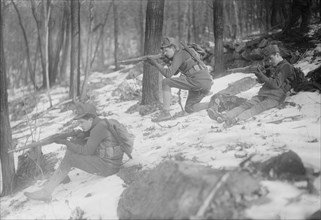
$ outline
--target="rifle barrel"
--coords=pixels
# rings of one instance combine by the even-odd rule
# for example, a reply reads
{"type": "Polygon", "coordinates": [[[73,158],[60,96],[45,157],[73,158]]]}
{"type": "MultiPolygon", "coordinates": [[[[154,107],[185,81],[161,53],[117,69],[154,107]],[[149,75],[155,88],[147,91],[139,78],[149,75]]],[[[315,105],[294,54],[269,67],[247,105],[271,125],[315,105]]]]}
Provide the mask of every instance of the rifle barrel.
{"type": "Polygon", "coordinates": [[[154,55],[146,55],[135,58],[133,58],[125,60],[118,62],[121,64],[126,64],[137,63],[145,60],[149,57],[152,57],[154,59],[158,59],[162,57],[162,54],[158,54],[154,55]]]}
{"type": "Polygon", "coordinates": [[[11,153],[21,151],[27,149],[33,148],[50,144],[54,142],[55,140],[60,139],[65,139],[69,137],[75,136],[79,133],[77,131],[73,131],[71,132],[56,134],[52,135],[39,141],[31,143],[22,147],[17,148],[8,150],[8,153],[11,153]]]}

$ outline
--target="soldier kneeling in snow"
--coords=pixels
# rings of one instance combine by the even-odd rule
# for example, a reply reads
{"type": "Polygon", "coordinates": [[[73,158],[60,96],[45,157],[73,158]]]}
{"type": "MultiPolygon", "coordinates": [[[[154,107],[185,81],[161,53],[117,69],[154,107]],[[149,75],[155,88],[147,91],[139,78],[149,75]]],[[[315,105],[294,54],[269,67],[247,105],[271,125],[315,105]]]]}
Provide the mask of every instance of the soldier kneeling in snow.
{"type": "Polygon", "coordinates": [[[83,170],[89,173],[107,177],[118,172],[122,164],[123,154],[124,153],[118,143],[117,139],[109,129],[107,120],[102,119],[97,116],[96,109],[94,105],[87,103],[78,103],[78,110],[76,118],[74,119],[79,120],[81,126],[84,131],[89,133],[89,136],[84,145],[63,139],[54,141],[59,144],[63,144],[67,146],[67,150],[63,159],[59,167],[46,183],[42,189],[34,192],[25,192],[24,195],[31,199],[45,201],[51,201],[51,195],[56,187],[63,181],[73,167],[83,170]]]}
{"type": "Polygon", "coordinates": [[[273,71],[269,77],[264,74],[263,70],[259,69],[255,74],[259,82],[264,84],[263,85],[256,96],[252,97],[252,99],[243,103],[243,104],[228,111],[223,114],[219,112],[213,108],[209,108],[207,111],[210,118],[220,123],[225,122],[224,126],[229,127],[235,124],[239,121],[244,121],[250,118],[255,115],[259,114],[264,111],[268,110],[275,107],[284,102],[287,93],[291,88],[291,83],[294,79],[295,75],[294,71],[294,67],[284,59],[281,57],[279,49],[277,45],[270,45],[264,49],[264,53],[265,59],[269,62],[275,67],[273,71]]]}

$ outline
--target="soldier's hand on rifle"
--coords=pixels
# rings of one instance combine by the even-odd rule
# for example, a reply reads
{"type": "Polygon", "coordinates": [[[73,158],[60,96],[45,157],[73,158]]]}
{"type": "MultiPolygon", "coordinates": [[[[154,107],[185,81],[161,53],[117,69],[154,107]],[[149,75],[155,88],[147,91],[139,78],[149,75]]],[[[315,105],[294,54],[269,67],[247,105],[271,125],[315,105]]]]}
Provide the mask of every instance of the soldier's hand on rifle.
{"type": "Polygon", "coordinates": [[[255,75],[259,78],[263,78],[261,77],[265,76],[265,68],[263,66],[259,65],[258,64],[257,71],[255,71],[255,75]]]}
{"type": "Polygon", "coordinates": [[[154,58],[153,56],[147,56],[145,61],[149,64],[154,66],[158,63],[157,62],[154,58]]]}

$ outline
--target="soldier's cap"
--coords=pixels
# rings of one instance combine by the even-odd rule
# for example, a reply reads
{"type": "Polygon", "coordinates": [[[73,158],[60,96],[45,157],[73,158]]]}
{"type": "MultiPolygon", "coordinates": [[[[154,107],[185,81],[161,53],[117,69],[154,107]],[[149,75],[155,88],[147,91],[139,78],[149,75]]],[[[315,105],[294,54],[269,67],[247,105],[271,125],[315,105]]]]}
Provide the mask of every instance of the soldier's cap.
{"type": "Polygon", "coordinates": [[[78,102],[74,105],[76,105],[76,117],[75,115],[74,120],[77,120],[82,118],[87,115],[92,115],[90,116],[96,117],[97,115],[96,107],[91,103],[86,103],[78,102]]]}
{"type": "Polygon", "coordinates": [[[173,45],[177,49],[179,48],[178,43],[176,39],[171,37],[164,37],[161,44],[161,49],[163,49],[173,45]]]}
{"type": "Polygon", "coordinates": [[[271,55],[276,53],[280,53],[280,51],[277,45],[270,45],[268,46],[263,49],[263,53],[265,57],[269,57],[271,55]]]}

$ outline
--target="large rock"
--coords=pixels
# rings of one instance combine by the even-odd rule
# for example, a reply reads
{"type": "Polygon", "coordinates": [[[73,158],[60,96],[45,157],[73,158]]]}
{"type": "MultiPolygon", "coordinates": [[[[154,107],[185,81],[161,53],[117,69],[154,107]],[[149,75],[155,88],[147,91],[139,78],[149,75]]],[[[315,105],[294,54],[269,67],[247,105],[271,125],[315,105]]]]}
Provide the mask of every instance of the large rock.
{"type": "Polygon", "coordinates": [[[249,202],[260,189],[259,182],[251,177],[247,172],[218,170],[207,167],[186,162],[180,162],[168,161],[161,164],[132,183],[123,193],[118,205],[118,215],[120,219],[188,219],[197,215],[197,218],[205,219],[219,219],[244,218],[244,209],[248,206],[249,202]],[[211,193],[215,196],[209,200],[209,204],[203,203],[211,193]],[[199,213],[200,207],[205,209],[199,213]]]}

